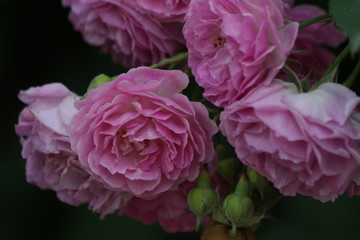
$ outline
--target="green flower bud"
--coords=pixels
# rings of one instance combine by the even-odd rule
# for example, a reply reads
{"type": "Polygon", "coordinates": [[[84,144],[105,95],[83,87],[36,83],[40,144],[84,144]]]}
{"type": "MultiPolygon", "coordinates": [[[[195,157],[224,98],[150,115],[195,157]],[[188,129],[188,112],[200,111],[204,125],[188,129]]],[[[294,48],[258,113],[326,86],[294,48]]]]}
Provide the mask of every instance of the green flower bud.
{"type": "Polygon", "coordinates": [[[229,153],[226,149],[223,144],[219,144],[216,146],[216,150],[218,155],[220,159],[223,159],[229,157],[229,153]]]}
{"type": "Polygon", "coordinates": [[[196,229],[198,230],[200,226],[202,217],[211,214],[216,205],[216,202],[217,196],[216,192],[209,188],[195,188],[190,191],[190,192],[188,196],[188,204],[189,208],[197,217],[196,229]]]}
{"type": "Polygon", "coordinates": [[[251,168],[247,167],[247,174],[250,184],[256,188],[260,192],[261,196],[263,196],[265,188],[268,186],[269,182],[267,179],[251,168]]]}
{"type": "Polygon", "coordinates": [[[241,224],[246,221],[246,219],[252,215],[253,211],[253,202],[251,198],[247,197],[241,197],[234,194],[229,194],[225,199],[223,205],[224,211],[226,216],[229,220],[231,222],[237,224],[241,224]]]}
{"type": "Polygon", "coordinates": [[[249,195],[250,189],[250,185],[245,175],[242,175],[236,187],[234,194],[240,197],[244,197],[249,195]]]}
{"type": "Polygon", "coordinates": [[[197,216],[196,227],[198,231],[200,226],[202,217],[211,214],[216,205],[217,201],[217,195],[215,191],[211,189],[211,177],[209,173],[206,169],[202,169],[200,173],[198,178],[197,187],[191,190],[188,196],[188,203],[189,209],[197,216]]]}
{"type": "Polygon", "coordinates": [[[216,204],[216,192],[211,189],[197,188],[193,188],[189,194],[188,199],[188,204],[191,211],[198,216],[205,216],[211,213],[213,210],[216,204]]]}
{"type": "Polygon", "coordinates": [[[228,158],[221,160],[216,163],[216,169],[220,176],[221,176],[231,182],[233,182],[236,177],[238,176],[240,169],[240,162],[238,159],[234,158],[228,158]]]}
{"type": "Polygon", "coordinates": [[[234,193],[229,195],[224,199],[223,206],[224,212],[226,216],[231,223],[232,227],[232,236],[235,236],[237,227],[247,227],[247,222],[252,215],[253,213],[254,208],[252,199],[246,196],[240,196],[234,193]]]}
{"type": "Polygon", "coordinates": [[[209,173],[206,169],[202,169],[199,175],[197,185],[198,188],[209,188],[210,190],[211,186],[211,177],[209,173]]]}

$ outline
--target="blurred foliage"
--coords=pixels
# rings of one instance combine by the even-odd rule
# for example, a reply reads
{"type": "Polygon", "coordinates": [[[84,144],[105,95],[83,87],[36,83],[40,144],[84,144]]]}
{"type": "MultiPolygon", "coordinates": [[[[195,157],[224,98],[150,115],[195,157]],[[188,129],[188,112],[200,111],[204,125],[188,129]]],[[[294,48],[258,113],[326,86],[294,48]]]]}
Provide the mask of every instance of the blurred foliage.
{"type": "MultiPolygon", "coordinates": [[[[100,239],[105,240],[109,239],[188,240],[199,240],[198,233],[178,234],[169,234],[162,231],[159,225],[147,226],[129,218],[113,215],[100,220],[98,214],[91,213],[85,206],[76,208],[58,201],[54,192],[42,190],[25,182],[25,162],[21,157],[21,150],[18,137],[14,134],[14,127],[19,113],[24,106],[17,98],[18,90],[51,82],[61,82],[79,95],[83,94],[92,78],[102,72],[111,77],[124,71],[119,65],[112,63],[110,56],[101,54],[98,49],[84,43],[80,34],[74,31],[72,26],[67,19],[68,10],[61,7],[60,1],[39,0],[35,1],[19,0],[0,0],[0,69],[2,118],[1,123],[0,194],[0,239],[8,240],[33,239],[100,239]]],[[[350,199],[344,196],[332,203],[322,203],[306,197],[287,197],[280,201],[272,213],[279,221],[266,221],[257,233],[258,240],[300,240],[325,239],[329,240],[348,239],[358,239],[358,214],[360,210],[360,197],[350,199]]],[[[327,1],[320,0],[298,1],[318,4],[325,8],[327,1]]],[[[344,65],[351,67],[352,62],[344,65]]]]}
{"type": "Polygon", "coordinates": [[[339,0],[329,0],[329,11],[331,14],[335,23],[342,29],[344,33],[346,33],[349,38],[350,48],[353,55],[360,50],[360,25],[355,23],[360,23],[360,14],[359,16],[360,8],[360,0],[349,0],[345,1],[339,0]]]}

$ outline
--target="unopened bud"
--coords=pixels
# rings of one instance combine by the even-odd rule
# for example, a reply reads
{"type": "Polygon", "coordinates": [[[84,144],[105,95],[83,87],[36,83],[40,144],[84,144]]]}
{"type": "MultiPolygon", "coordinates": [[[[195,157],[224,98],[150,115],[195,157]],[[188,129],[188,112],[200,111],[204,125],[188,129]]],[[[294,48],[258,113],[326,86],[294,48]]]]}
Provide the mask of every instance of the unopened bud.
{"type": "Polygon", "coordinates": [[[196,225],[196,230],[198,230],[200,226],[202,218],[207,215],[211,214],[216,205],[217,195],[215,191],[211,189],[211,177],[209,173],[206,169],[202,169],[200,173],[198,178],[197,187],[191,190],[188,196],[188,205],[190,210],[197,216],[196,225]]]}
{"type": "Polygon", "coordinates": [[[211,177],[209,173],[206,169],[202,169],[200,172],[198,179],[197,186],[199,188],[211,188],[211,177]]]}
{"type": "Polygon", "coordinates": [[[253,203],[251,198],[247,197],[240,197],[234,194],[229,194],[224,201],[223,206],[225,213],[226,217],[230,220],[228,221],[238,224],[242,223],[247,218],[252,215],[253,211],[253,203]]]}
{"type": "Polygon", "coordinates": [[[235,194],[229,194],[225,199],[223,203],[223,208],[226,216],[231,223],[232,225],[232,236],[235,236],[237,227],[247,227],[246,223],[247,223],[248,218],[252,217],[254,207],[252,199],[246,196],[239,196],[235,194]]]}
{"type": "Polygon", "coordinates": [[[190,192],[188,196],[188,204],[189,208],[197,217],[196,229],[198,230],[200,226],[202,217],[211,214],[216,205],[216,201],[217,197],[216,192],[209,188],[195,188],[190,191],[190,192]]]}
{"type": "Polygon", "coordinates": [[[231,182],[237,177],[240,170],[240,162],[238,159],[234,158],[227,158],[221,160],[216,163],[216,169],[220,176],[221,176],[231,182]]]}
{"type": "Polygon", "coordinates": [[[236,187],[234,194],[240,197],[244,197],[249,195],[250,190],[250,186],[248,181],[245,175],[242,175],[236,187]]]}
{"type": "Polygon", "coordinates": [[[267,185],[268,187],[269,182],[265,177],[261,175],[257,172],[251,168],[247,167],[247,174],[250,184],[256,188],[261,194],[263,197],[263,193],[266,187],[267,185]]]}
{"type": "Polygon", "coordinates": [[[229,157],[230,155],[228,150],[227,152],[227,150],[223,144],[218,144],[216,147],[216,151],[220,159],[224,159],[229,157]]]}

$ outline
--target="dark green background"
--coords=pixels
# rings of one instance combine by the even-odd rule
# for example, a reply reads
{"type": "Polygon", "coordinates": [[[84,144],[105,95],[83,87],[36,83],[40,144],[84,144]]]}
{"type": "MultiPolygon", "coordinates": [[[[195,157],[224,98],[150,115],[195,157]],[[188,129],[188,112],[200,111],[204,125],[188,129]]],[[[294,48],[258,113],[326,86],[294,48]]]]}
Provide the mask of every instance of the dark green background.
{"type": "MultiPolygon", "coordinates": [[[[86,207],[72,207],[58,201],[54,192],[41,190],[35,186],[26,183],[24,166],[26,162],[21,158],[19,140],[13,131],[20,110],[25,106],[16,98],[19,90],[51,82],[62,82],[70,89],[79,94],[83,94],[89,80],[100,73],[115,75],[122,71],[121,67],[112,63],[109,56],[100,54],[97,48],[91,47],[83,42],[80,34],[74,31],[67,19],[68,10],[61,7],[60,1],[48,0],[0,0],[0,51],[1,129],[0,190],[0,239],[89,239],[106,239],[191,240],[199,239],[197,234],[165,234],[158,225],[147,226],[126,217],[110,216],[101,221],[98,214],[91,213],[86,207]]],[[[334,203],[324,204],[306,197],[284,198],[272,212],[279,222],[266,221],[257,233],[258,240],[317,240],[360,239],[359,229],[360,197],[348,198],[344,195],[334,203]]],[[[326,1],[309,1],[318,2],[324,6],[326,1]]]]}

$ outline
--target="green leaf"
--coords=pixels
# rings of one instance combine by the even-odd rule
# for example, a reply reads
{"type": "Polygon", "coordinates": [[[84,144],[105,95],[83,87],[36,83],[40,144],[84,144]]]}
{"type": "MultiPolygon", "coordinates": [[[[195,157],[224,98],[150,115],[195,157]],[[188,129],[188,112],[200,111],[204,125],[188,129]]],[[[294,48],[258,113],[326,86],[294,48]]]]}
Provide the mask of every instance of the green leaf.
{"type": "Polygon", "coordinates": [[[360,0],[329,0],[329,11],[331,14],[334,21],[339,28],[343,30],[343,31],[349,38],[351,54],[353,55],[360,50],[360,0]]]}

